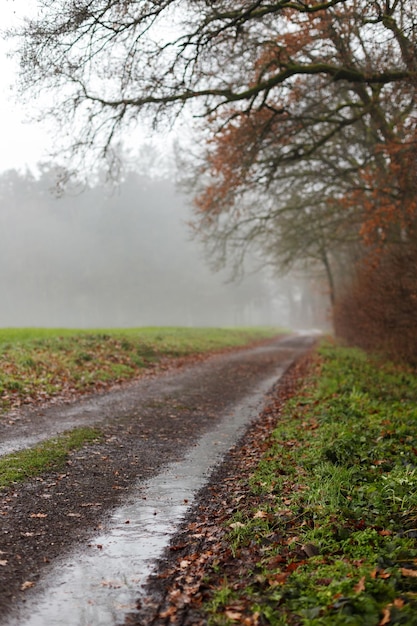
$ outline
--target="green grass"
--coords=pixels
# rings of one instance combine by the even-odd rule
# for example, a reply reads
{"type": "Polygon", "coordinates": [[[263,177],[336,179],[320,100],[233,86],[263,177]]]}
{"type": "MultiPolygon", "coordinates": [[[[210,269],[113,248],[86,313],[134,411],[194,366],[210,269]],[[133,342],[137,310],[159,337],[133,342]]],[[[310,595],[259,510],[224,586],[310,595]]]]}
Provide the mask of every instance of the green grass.
{"type": "Polygon", "coordinates": [[[25,403],[41,401],[60,394],[83,393],[109,384],[134,378],[146,368],[153,367],[162,359],[178,357],[240,346],[278,334],[279,330],[271,328],[248,328],[226,329],[204,328],[174,328],[157,327],[153,328],[79,330],[61,329],[0,329],[0,411],[25,403]]]}
{"type": "Polygon", "coordinates": [[[96,441],[101,437],[100,431],[96,429],[85,427],[74,429],[54,438],[33,447],[0,457],[0,488],[4,488],[21,481],[38,476],[48,471],[60,469],[67,461],[69,452],[79,449],[88,443],[96,441]]]}
{"type": "Polygon", "coordinates": [[[221,345],[225,342],[229,345],[240,345],[242,338],[265,337],[276,335],[280,330],[275,327],[232,327],[228,328],[194,327],[136,327],[138,328],[84,329],[52,328],[0,328],[0,344],[15,343],[23,343],[46,339],[81,337],[87,335],[97,336],[128,337],[165,345],[190,346],[196,343],[204,346],[213,342],[221,345]]]}
{"type": "MultiPolygon", "coordinates": [[[[417,376],[410,370],[368,358],[360,351],[326,346],[320,350],[319,367],[300,393],[288,403],[271,440],[271,445],[250,480],[251,498],[241,502],[236,513],[229,521],[233,526],[228,535],[229,546],[236,559],[244,558],[247,570],[239,575],[240,581],[227,579],[234,596],[233,603],[249,621],[277,625],[334,626],[377,626],[381,624],[417,625],[417,376]]],[[[211,624],[234,623],[227,618],[227,603],[218,600],[228,595],[224,585],[220,585],[207,608],[211,624]]]]}

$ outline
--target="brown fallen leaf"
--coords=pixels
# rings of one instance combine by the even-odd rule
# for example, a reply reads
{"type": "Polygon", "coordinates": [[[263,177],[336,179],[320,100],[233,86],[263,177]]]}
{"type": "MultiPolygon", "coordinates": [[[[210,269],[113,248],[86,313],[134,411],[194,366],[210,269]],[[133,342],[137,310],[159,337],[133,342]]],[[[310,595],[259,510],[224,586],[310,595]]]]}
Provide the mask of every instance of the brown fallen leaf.
{"type": "Polygon", "coordinates": [[[0,566],[6,566],[8,562],[7,560],[0,560],[0,566]]]}
{"type": "Polygon", "coordinates": [[[383,608],[383,615],[378,625],[379,626],[385,626],[390,623],[391,619],[391,615],[390,610],[387,606],[384,610],[383,608]]]}
{"type": "Polygon", "coordinates": [[[23,591],[30,588],[34,587],[35,583],[31,581],[25,581],[21,586],[21,590],[23,591]]]}
{"type": "Polygon", "coordinates": [[[40,519],[45,518],[49,515],[42,513],[33,513],[29,516],[32,518],[36,518],[40,519]]]}
{"type": "Polygon", "coordinates": [[[236,611],[230,610],[226,610],[225,612],[225,616],[232,621],[236,621],[240,622],[242,617],[242,613],[236,611]]]}
{"type": "Polygon", "coordinates": [[[280,554],[278,554],[270,559],[268,562],[268,566],[270,569],[274,569],[279,565],[287,561],[287,558],[280,554]]]}
{"type": "Polygon", "coordinates": [[[317,556],[320,552],[319,548],[313,544],[309,543],[302,546],[302,549],[309,558],[313,556],[317,556]]]}
{"type": "Polygon", "coordinates": [[[159,617],[163,619],[170,618],[176,614],[177,610],[178,609],[174,606],[172,606],[163,612],[159,613],[159,617]]]}
{"type": "Polygon", "coordinates": [[[374,579],[378,578],[378,577],[382,579],[386,579],[390,578],[391,574],[390,573],[385,571],[378,568],[375,568],[370,574],[371,578],[374,579]]]}
{"type": "Polygon", "coordinates": [[[410,577],[416,577],[417,579],[417,570],[404,568],[400,568],[402,569],[400,570],[403,576],[410,577]]]}
{"type": "MultiPolygon", "coordinates": [[[[176,551],[184,549],[187,545],[186,543],[182,543],[184,544],[179,544],[171,546],[169,548],[170,551],[176,551]]],[[[194,534],[193,537],[195,537],[194,534]]],[[[202,536],[201,534],[200,536],[202,536]]]]}
{"type": "Polygon", "coordinates": [[[365,590],[365,576],[363,576],[353,588],[355,592],[356,593],[360,593],[365,590]]]}
{"type": "Polygon", "coordinates": [[[245,526],[246,525],[240,522],[236,522],[234,523],[229,524],[230,528],[235,529],[240,528],[244,528],[245,526]]]}
{"type": "Polygon", "coordinates": [[[405,603],[403,599],[401,598],[396,598],[395,600],[394,598],[393,604],[396,608],[401,609],[404,605],[405,603]]]}
{"type": "Polygon", "coordinates": [[[286,572],[282,572],[277,574],[276,574],[268,578],[268,584],[272,587],[285,583],[289,575],[290,574],[286,572]]]}

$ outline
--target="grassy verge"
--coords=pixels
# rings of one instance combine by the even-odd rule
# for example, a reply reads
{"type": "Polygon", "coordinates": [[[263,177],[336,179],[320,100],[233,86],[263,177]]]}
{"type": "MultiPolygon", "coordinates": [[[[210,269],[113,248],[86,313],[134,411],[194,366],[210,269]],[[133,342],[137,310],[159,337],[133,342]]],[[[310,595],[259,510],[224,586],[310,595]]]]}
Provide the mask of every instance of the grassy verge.
{"type": "Polygon", "coordinates": [[[8,487],[14,483],[23,481],[29,478],[37,476],[47,471],[56,470],[60,469],[67,461],[69,452],[81,448],[86,444],[95,441],[101,437],[100,431],[92,428],[83,427],[74,429],[52,439],[45,441],[34,447],[0,457],[0,488],[8,487]]]}
{"type": "Polygon", "coordinates": [[[271,446],[250,478],[251,498],[240,501],[236,512],[228,522],[227,541],[236,565],[226,577],[214,568],[206,583],[214,588],[207,606],[209,624],[254,624],[328,626],[346,625],[381,626],[388,624],[417,625],[417,377],[410,371],[369,359],[361,351],[325,346],[320,352],[316,370],[301,392],[288,403],[273,435],[271,446]]]}
{"type": "Polygon", "coordinates": [[[277,329],[267,328],[216,329],[210,328],[139,328],[140,329],[96,330],[80,331],[64,329],[0,329],[0,410],[47,399],[53,395],[82,393],[94,388],[133,378],[146,368],[153,367],[164,358],[172,358],[244,345],[277,334],[277,329]]]}

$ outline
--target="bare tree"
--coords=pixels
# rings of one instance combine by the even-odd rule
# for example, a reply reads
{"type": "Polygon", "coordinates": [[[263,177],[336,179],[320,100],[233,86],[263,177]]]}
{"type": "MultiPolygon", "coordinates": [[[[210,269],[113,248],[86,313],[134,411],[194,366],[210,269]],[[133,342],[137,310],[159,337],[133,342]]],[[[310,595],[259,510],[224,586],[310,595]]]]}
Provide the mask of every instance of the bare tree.
{"type": "Polygon", "coordinates": [[[40,18],[28,21],[19,36],[22,68],[21,85],[31,93],[51,94],[51,112],[75,140],[69,143],[72,155],[97,159],[112,159],[120,137],[142,118],[155,125],[172,122],[185,108],[193,115],[201,146],[196,165],[199,179],[197,194],[198,226],[222,255],[232,248],[239,254],[254,240],[270,258],[277,258],[282,268],[298,259],[320,260],[335,294],[333,260],[343,247],[362,237],[375,247],[388,238],[405,237],[416,225],[416,152],[417,0],[239,0],[235,2],[224,0],[40,0],[40,18]]]}
{"type": "MultiPolygon", "coordinates": [[[[76,153],[92,149],[96,155],[109,155],[112,143],[142,114],[151,116],[153,123],[178,114],[186,104],[193,102],[193,112],[206,118],[215,116],[221,123],[236,116],[269,112],[270,121],[286,121],[288,102],[307,98],[309,90],[316,91],[338,83],[344,85],[348,99],[334,110],[334,116],[314,125],[317,135],[312,145],[323,143],[340,129],[367,114],[379,125],[375,95],[392,85],[415,78],[415,0],[302,0],[291,1],[241,0],[237,2],[193,0],[39,0],[39,18],[28,21],[21,33],[21,85],[31,93],[53,91],[51,113],[78,136],[72,147],[76,153]],[[307,82],[307,87],[298,92],[298,77],[307,82]]],[[[292,144],[286,158],[300,158],[313,147],[292,144]]],[[[296,139],[297,129],[293,125],[290,137],[296,139]]]]}

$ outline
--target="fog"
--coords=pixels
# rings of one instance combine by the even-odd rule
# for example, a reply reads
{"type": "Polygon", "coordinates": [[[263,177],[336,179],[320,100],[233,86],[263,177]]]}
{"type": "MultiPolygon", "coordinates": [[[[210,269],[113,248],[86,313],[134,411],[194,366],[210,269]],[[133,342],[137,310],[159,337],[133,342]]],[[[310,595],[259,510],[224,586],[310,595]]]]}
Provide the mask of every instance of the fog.
{"type": "Polygon", "coordinates": [[[112,194],[103,184],[88,188],[81,193],[69,192],[59,199],[51,192],[55,179],[52,170],[44,167],[36,177],[11,170],[0,175],[0,326],[99,327],[121,327],[153,325],[212,326],[254,325],[317,326],[324,317],[320,306],[304,299],[304,289],[288,281],[273,281],[264,274],[250,274],[236,284],[227,283],[227,272],[214,273],[209,270],[200,245],[191,239],[187,222],[191,215],[189,203],[172,182],[131,173],[112,194]]]}

